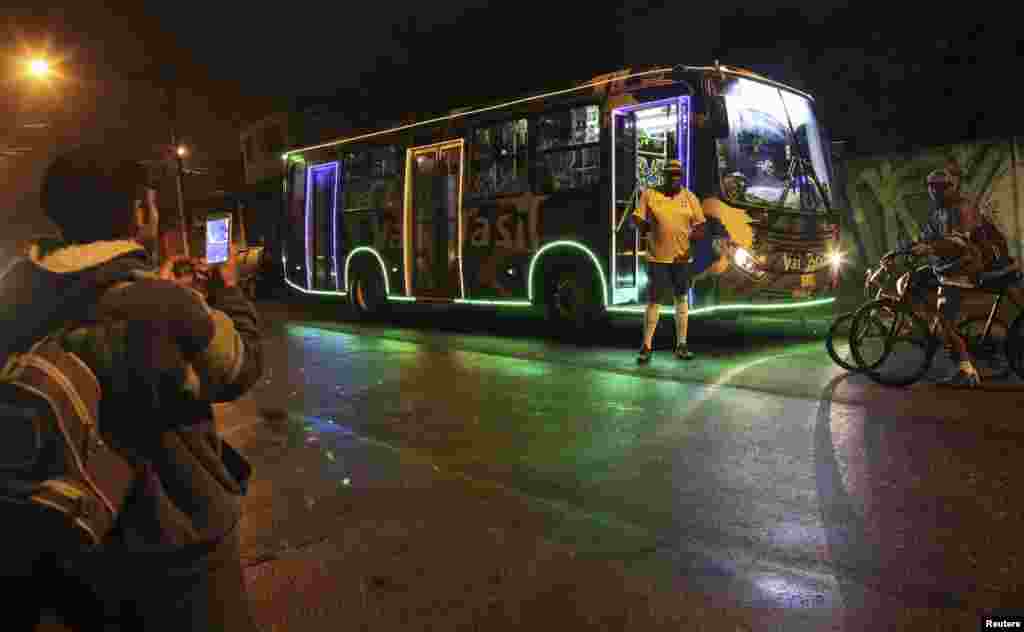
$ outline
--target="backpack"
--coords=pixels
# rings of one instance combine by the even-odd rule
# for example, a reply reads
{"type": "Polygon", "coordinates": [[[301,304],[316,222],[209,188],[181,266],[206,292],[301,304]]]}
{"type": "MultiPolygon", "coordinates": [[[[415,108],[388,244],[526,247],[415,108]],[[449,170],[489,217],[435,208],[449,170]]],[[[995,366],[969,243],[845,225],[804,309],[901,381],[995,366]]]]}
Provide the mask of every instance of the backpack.
{"type": "Polygon", "coordinates": [[[973,229],[970,234],[970,240],[979,247],[984,258],[987,268],[999,267],[1014,262],[1009,254],[1008,242],[1002,232],[989,217],[983,215],[978,226],[973,229]]]}
{"type": "Polygon", "coordinates": [[[33,543],[22,551],[30,564],[45,554],[63,555],[100,548],[114,527],[135,482],[135,468],[102,439],[98,417],[101,389],[97,376],[77,355],[64,350],[59,339],[69,326],[64,317],[90,299],[98,298],[99,291],[70,292],[70,302],[61,299],[62,281],[59,276],[25,259],[10,266],[0,281],[5,304],[0,320],[5,341],[0,372],[0,519],[13,542],[33,543]],[[16,324],[29,320],[18,332],[16,324]],[[39,339],[40,331],[50,330],[39,339]]]}

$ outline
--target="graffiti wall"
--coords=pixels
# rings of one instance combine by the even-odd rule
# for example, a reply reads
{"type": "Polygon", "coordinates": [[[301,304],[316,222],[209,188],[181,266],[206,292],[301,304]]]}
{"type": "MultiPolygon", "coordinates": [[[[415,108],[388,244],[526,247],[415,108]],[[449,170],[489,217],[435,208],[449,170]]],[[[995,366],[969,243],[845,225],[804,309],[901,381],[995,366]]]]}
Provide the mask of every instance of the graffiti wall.
{"type": "Polygon", "coordinates": [[[904,240],[917,239],[929,213],[929,202],[925,182],[928,172],[944,167],[950,159],[956,160],[962,171],[961,190],[975,200],[1003,231],[1013,256],[1020,259],[1024,252],[1024,166],[1021,162],[1021,142],[1015,138],[1003,138],[929,148],[911,153],[852,158],[847,161],[846,195],[849,205],[842,233],[842,249],[857,267],[872,265],[886,252],[897,247],[904,240]]]}

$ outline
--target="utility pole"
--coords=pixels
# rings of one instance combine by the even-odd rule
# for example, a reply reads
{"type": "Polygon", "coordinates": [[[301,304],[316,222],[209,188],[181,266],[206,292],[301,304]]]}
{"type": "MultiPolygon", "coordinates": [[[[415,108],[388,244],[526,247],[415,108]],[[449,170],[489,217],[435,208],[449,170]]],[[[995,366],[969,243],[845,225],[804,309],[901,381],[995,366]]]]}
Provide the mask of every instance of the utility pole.
{"type": "Polygon", "coordinates": [[[170,129],[171,145],[176,165],[176,181],[178,216],[185,257],[190,257],[190,240],[189,236],[191,228],[186,217],[184,195],[184,168],[182,152],[178,150],[181,146],[177,126],[177,85],[173,78],[166,78],[164,87],[167,106],[170,129]]]}

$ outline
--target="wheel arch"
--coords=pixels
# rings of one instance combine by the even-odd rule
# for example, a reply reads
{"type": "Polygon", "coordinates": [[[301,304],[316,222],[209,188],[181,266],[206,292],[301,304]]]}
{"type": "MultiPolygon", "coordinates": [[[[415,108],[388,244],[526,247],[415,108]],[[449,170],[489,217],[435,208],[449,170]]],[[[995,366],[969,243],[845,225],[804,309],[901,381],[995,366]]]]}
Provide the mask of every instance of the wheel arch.
{"type": "Polygon", "coordinates": [[[350,291],[351,285],[351,272],[354,261],[357,266],[366,266],[372,269],[379,269],[382,278],[384,282],[385,294],[390,297],[390,279],[387,273],[387,265],[382,255],[374,248],[367,246],[359,246],[350,251],[346,257],[344,268],[344,287],[346,292],[350,291]],[[374,259],[376,262],[376,268],[374,268],[374,259]]]}
{"type": "Polygon", "coordinates": [[[603,306],[607,307],[609,303],[607,276],[595,253],[583,244],[576,241],[561,240],[546,244],[535,253],[530,262],[527,281],[528,300],[535,304],[541,304],[544,300],[543,286],[547,264],[557,260],[568,259],[587,262],[596,271],[598,281],[601,286],[603,306]]]}

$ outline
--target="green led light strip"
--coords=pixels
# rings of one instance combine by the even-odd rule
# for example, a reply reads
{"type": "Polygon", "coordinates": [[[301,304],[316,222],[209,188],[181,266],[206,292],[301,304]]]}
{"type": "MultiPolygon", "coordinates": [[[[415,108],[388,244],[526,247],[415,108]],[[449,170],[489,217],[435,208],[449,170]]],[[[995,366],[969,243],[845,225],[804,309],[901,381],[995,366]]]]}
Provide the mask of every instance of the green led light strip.
{"type": "MultiPolygon", "coordinates": [[[[834,303],[836,298],[830,298],[799,302],[779,304],[733,304],[712,306],[689,310],[689,316],[731,311],[782,311],[815,307],[834,303]]],[[[637,305],[635,306],[611,306],[606,309],[610,312],[643,314],[646,310],[646,306],[637,305]]],[[[659,313],[663,315],[674,315],[674,307],[661,306],[659,313]]]]}
{"type": "Polygon", "coordinates": [[[348,286],[350,262],[353,256],[361,252],[368,252],[375,255],[380,265],[385,283],[385,294],[390,297],[390,284],[386,266],[383,258],[377,250],[368,246],[361,246],[353,249],[346,258],[345,265],[345,275],[344,280],[346,287],[348,286]]]}
{"type": "Polygon", "coordinates": [[[448,120],[465,117],[529,102],[578,91],[582,91],[606,84],[623,81],[631,78],[673,71],[672,66],[630,74],[625,77],[618,77],[588,82],[584,84],[566,89],[518,99],[500,104],[474,109],[464,112],[443,116],[357,136],[290,150],[282,154],[282,159],[286,159],[290,155],[297,153],[348,143],[384,134],[391,133],[448,120]]]}
{"type": "Polygon", "coordinates": [[[609,304],[608,295],[608,284],[602,268],[597,258],[592,251],[582,244],[574,241],[561,240],[549,243],[544,246],[537,251],[531,260],[528,275],[528,302],[533,303],[533,289],[534,285],[533,280],[536,264],[540,257],[545,251],[558,247],[569,247],[581,250],[587,254],[593,262],[595,267],[599,273],[604,303],[605,307],[609,304]]]}
{"type": "Polygon", "coordinates": [[[476,305],[503,307],[528,307],[532,306],[532,302],[526,301],[500,300],[472,299],[455,299],[455,303],[459,304],[476,305]]]}
{"type": "MultiPolygon", "coordinates": [[[[309,290],[296,285],[288,279],[285,278],[286,283],[295,289],[306,294],[335,296],[344,297],[348,295],[348,292],[344,291],[333,291],[309,290]]],[[[386,298],[390,301],[409,302],[416,302],[416,297],[398,296],[392,296],[390,295],[386,298]]]]}
{"type": "Polygon", "coordinates": [[[286,283],[295,289],[303,293],[317,295],[340,296],[347,296],[347,292],[343,291],[334,291],[312,290],[306,289],[294,284],[285,274],[285,279],[286,283]]]}

